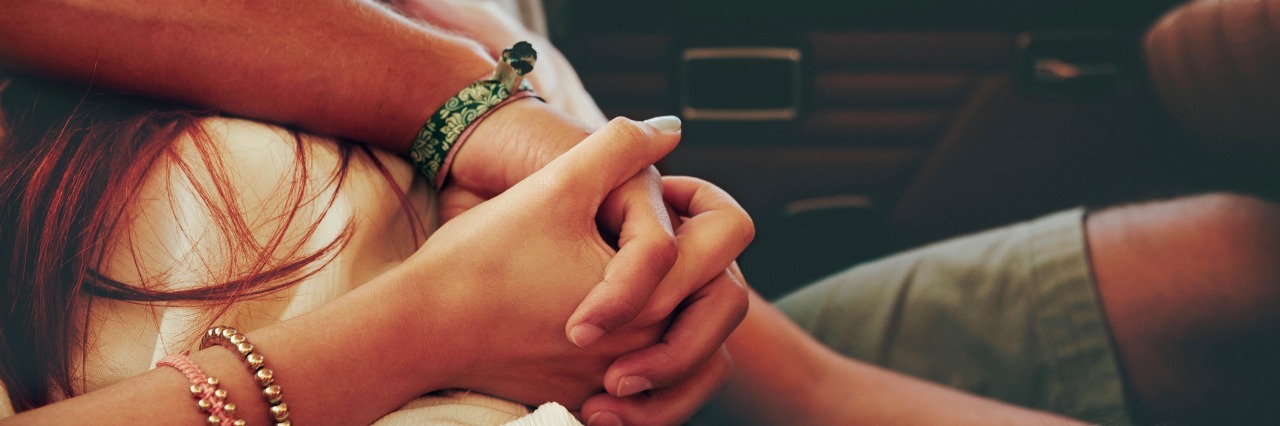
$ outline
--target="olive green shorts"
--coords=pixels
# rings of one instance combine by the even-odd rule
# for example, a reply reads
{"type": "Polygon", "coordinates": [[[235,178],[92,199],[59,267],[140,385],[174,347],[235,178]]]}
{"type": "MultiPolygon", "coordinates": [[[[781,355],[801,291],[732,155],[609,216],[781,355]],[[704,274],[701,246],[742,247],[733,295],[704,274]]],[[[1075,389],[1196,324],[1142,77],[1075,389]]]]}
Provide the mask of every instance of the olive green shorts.
{"type": "Polygon", "coordinates": [[[776,305],[826,345],[848,356],[970,392],[1024,406],[1106,424],[1130,424],[1115,353],[1092,276],[1084,240],[1083,209],[1076,209],[989,231],[946,241],[855,267],[814,284],[780,300],[776,305]]]}

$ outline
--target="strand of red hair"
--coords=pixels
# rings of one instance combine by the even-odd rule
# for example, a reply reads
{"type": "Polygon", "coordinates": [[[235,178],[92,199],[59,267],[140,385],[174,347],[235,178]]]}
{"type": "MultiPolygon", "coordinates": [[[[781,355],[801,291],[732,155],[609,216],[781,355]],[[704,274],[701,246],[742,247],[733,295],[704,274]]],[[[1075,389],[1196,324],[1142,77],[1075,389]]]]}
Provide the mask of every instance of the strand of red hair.
{"type": "MultiPolygon", "coordinates": [[[[0,82],[0,200],[0,370],[0,377],[17,412],[48,404],[55,396],[76,394],[70,361],[73,345],[86,345],[90,338],[87,330],[76,329],[88,319],[77,317],[76,303],[91,304],[96,297],[142,303],[208,307],[210,324],[238,301],[269,295],[295,285],[323,268],[350,240],[354,227],[349,222],[340,235],[318,250],[305,251],[301,242],[287,238],[301,206],[321,202],[326,212],[337,197],[321,201],[316,194],[341,189],[354,154],[368,158],[388,181],[417,230],[421,224],[403,191],[391,182],[391,174],[366,145],[339,143],[339,165],[324,182],[324,191],[310,191],[306,186],[313,171],[307,168],[305,140],[294,131],[297,159],[288,191],[289,206],[265,241],[254,237],[255,227],[245,221],[215,144],[201,130],[200,121],[212,114],[207,111],[98,92],[84,88],[15,75],[7,84],[0,82]],[[138,195],[145,177],[161,163],[174,165],[182,174],[210,173],[213,185],[195,187],[199,200],[207,206],[234,259],[229,275],[193,288],[171,290],[162,285],[130,285],[102,275],[107,241],[121,231],[126,205],[138,195]],[[199,150],[202,163],[192,164],[182,159],[172,147],[175,140],[189,136],[199,150]]],[[[302,225],[308,236],[321,224],[318,219],[302,225]]]]}

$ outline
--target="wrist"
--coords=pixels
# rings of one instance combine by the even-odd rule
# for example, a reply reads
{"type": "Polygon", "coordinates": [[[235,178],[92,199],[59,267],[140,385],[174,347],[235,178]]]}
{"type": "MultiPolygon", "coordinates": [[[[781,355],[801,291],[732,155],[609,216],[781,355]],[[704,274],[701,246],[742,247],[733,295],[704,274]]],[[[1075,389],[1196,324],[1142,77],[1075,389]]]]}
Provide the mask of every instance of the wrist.
{"type": "Polygon", "coordinates": [[[514,185],[579,143],[591,133],[588,127],[565,113],[540,101],[532,99],[520,99],[493,113],[473,130],[465,147],[455,154],[449,177],[451,182],[469,188],[480,189],[491,197],[514,185]]]}
{"type": "MultiPolygon", "coordinates": [[[[386,145],[378,144],[399,153],[407,153],[417,134],[435,112],[460,90],[494,69],[495,61],[478,42],[451,35],[432,34],[432,37],[420,37],[421,45],[417,46],[415,51],[397,52],[400,63],[394,70],[400,76],[398,84],[389,84],[390,89],[383,105],[376,113],[385,114],[390,118],[377,121],[400,123],[384,131],[386,145]],[[437,58],[450,58],[442,62],[437,58]]],[[[350,109],[339,106],[340,114],[350,114],[350,109]]],[[[356,92],[350,96],[363,96],[356,92]]]]}
{"type": "Polygon", "coordinates": [[[379,276],[377,286],[365,285],[360,289],[369,288],[371,294],[366,298],[378,304],[372,307],[379,318],[375,338],[385,355],[383,376],[395,380],[414,383],[412,397],[444,389],[458,388],[465,380],[462,376],[472,370],[479,351],[479,337],[484,335],[481,331],[469,329],[478,326],[468,315],[470,305],[465,301],[464,286],[447,285],[463,280],[450,274],[455,270],[438,256],[426,256],[421,250],[401,265],[379,276]]]}
{"type": "MultiPolygon", "coordinates": [[[[402,286],[390,285],[399,282],[417,286],[426,285],[424,281],[403,281],[408,277],[390,272],[314,311],[268,327],[246,333],[258,353],[264,354],[267,366],[274,371],[275,382],[282,387],[294,423],[368,424],[422,394],[451,387],[466,359],[455,350],[448,340],[455,334],[443,326],[452,322],[437,316],[435,312],[444,307],[429,297],[415,304],[402,286]]],[[[192,356],[224,382],[238,384],[232,397],[251,424],[262,423],[267,407],[241,358],[220,347],[213,347],[192,356]]]]}

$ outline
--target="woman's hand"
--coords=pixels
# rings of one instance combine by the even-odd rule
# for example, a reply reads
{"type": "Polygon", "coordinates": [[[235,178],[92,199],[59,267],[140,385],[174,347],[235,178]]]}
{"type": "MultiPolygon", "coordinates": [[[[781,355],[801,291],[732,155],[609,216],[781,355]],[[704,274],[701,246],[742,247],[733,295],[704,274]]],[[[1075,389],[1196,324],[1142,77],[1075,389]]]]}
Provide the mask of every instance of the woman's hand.
{"type": "MultiPolygon", "coordinates": [[[[745,293],[725,279],[715,280],[747,245],[755,234],[749,218],[726,194],[722,196],[729,203],[692,206],[693,200],[711,200],[712,191],[695,191],[697,185],[682,184],[683,179],[669,185],[664,198],[664,186],[655,169],[649,167],[609,194],[598,217],[601,228],[619,235],[620,254],[610,262],[606,276],[583,301],[565,326],[565,334],[582,346],[623,327],[647,327],[674,319],[675,324],[689,324],[672,329],[654,349],[635,353],[611,367],[604,386],[611,393],[625,396],[651,388],[672,387],[703,372],[699,367],[718,351],[728,334],[742,319],[747,305],[745,293]],[[667,203],[692,216],[689,224],[683,226],[678,240],[671,229],[667,203]]],[[[528,174],[556,156],[556,149],[567,149],[585,130],[572,124],[563,113],[532,101],[519,101],[494,113],[471,137],[487,139],[488,144],[474,138],[457,156],[451,184],[441,194],[442,213],[446,218],[458,215],[506,185],[513,185],[521,178],[511,170],[523,168],[528,174]],[[527,163],[503,169],[481,165],[502,163],[503,158],[526,159],[527,163]],[[531,122],[537,124],[536,131],[529,131],[531,122]]]]}
{"type": "MultiPolygon", "coordinates": [[[[588,397],[599,392],[605,370],[621,354],[655,344],[667,326],[664,320],[615,332],[588,348],[577,347],[564,338],[564,325],[579,302],[608,275],[614,251],[601,237],[595,219],[605,197],[670,151],[680,138],[677,132],[663,132],[649,125],[618,118],[534,174],[492,199],[474,206],[445,223],[403,267],[411,270],[395,293],[404,294],[400,301],[413,304],[414,296],[433,301],[423,306],[453,306],[446,312],[422,312],[422,321],[447,321],[458,329],[460,348],[451,348],[468,359],[452,385],[535,405],[552,399],[574,409],[588,397]]],[[[430,344],[420,350],[432,351],[430,344]]]]}

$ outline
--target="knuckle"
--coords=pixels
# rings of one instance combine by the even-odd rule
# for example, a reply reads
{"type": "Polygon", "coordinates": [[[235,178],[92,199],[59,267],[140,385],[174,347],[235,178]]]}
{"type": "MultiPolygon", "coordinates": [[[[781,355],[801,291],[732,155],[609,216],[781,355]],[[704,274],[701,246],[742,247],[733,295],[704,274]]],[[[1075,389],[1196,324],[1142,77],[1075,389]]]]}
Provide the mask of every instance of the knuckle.
{"type": "Polygon", "coordinates": [[[726,386],[731,379],[735,368],[734,362],[730,353],[722,347],[717,353],[716,360],[711,367],[717,370],[714,373],[718,376],[716,385],[717,389],[726,386]]]}
{"type": "Polygon", "coordinates": [[[604,306],[602,322],[608,329],[614,329],[624,324],[639,315],[644,307],[642,303],[633,298],[627,297],[617,297],[604,306]]]}
{"type": "Polygon", "coordinates": [[[741,285],[734,285],[732,291],[734,296],[730,302],[732,311],[737,319],[737,322],[741,322],[745,317],[749,309],[750,302],[749,297],[749,292],[745,286],[741,285]]]}
{"type": "Polygon", "coordinates": [[[736,322],[740,322],[744,318],[750,306],[750,293],[745,283],[730,275],[728,280],[722,286],[724,289],[724,301],[718,302],[736,322]]]}
{"type": "Polygon", "coordinates": [[[698,177],[692,176],[678,176],[679,179],[687,181],[692,186],[708,188],[713,188],[713,189],[722,191],[722,189],[710,182],[704,179],[698,177]]]}
{"type": "Polygon", "coordinates": [[[673,309],[673,304],[660,299],[654,303],[650,303],[648,307],[643,312],[637,316],[635,320],[641,324],[655,324],[669,317],[673,309]]]}
{"type": "Polygon", "coordinates": [[[680,381],[690,373],[692,369],[689,357],[693,354],[687,354],[668,345],[663,345],[654,348],[648,360],[649,370],[648,375],[655,381],[655,385],[666,386],[680,381]]]}
{"type": "MultiPolygon", "coordinates": [[[[542,181],[536,184],[542,194],[554,194],[556,197],[540,197],[552,201],[589,199],[598,190],[589,185],[585,185],[579,166],[565,167],[546,170],[542,181]]],[[[537,175],[533,175],[524,179],[528,180],[537,175]]]]}
{"type": "Polygon", "coordinates": [[[678,242],[674,236],[669,234],[663,233],[659,238],[654,241],[653,257],[654,266],[661,268],[657,270],[665,271],[670,269],[674,266],[678,259],[679,253],[679,247],[678,242]]]}
{"type": "Polygon", "coordinates": [[[719,306],[722,306],[726,318],[731,320],[730,324],[736,327],[746,316],[746,311],[750,310],[751,302],[748,291],[744,285],[742,285],[735,280],[732,284],[728,285],[724,291],[723,301],[719,301],[719,306]]]}
{"type": "Polygon", "coordinates": [[[628,142],[634,142],[649,139],[649,132],[635,121],[621,117],[617,117],[610,121],[608,127],[615,133],[616,137],[628,142]]]}
{"type": "Polygon", "coordinates": [[[754,239],[756,235],[756,230],[753,219],[744,211],[739,211],[738,219],[736,226],[737,230],[737,234],[740,238],[743,246],[749,245],[754,239]]]}
{"type": "Polygon", "coordinates": [[[574,176],[572,172],[561,170],[550,171],[541,182],[536,183],[543,193],[559,195],[559,198],[576,199],[584,190],[583,186],[575,183],[574,176]]]}
{"type": "Polygon", "coordinates": [[[682,382],[697,371],[702,363],[702,359],[713,354],[700,355],[688,350],[681,350],[668,344],[659,344],[645,349],[642,354],[632,359],[633,363],[629,367],[624,375],[641,375],[652,381],[656,388],[662,388],[682,382]]]}

